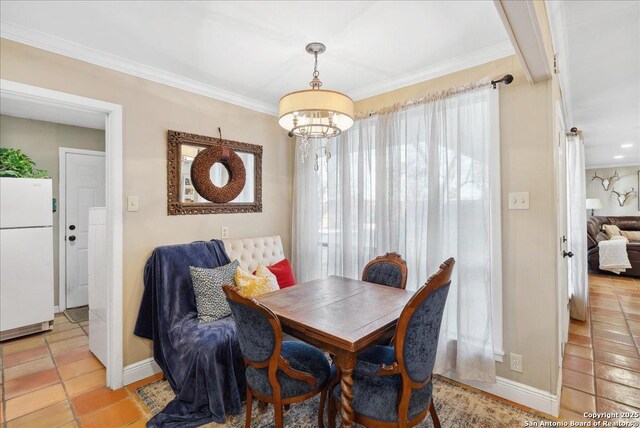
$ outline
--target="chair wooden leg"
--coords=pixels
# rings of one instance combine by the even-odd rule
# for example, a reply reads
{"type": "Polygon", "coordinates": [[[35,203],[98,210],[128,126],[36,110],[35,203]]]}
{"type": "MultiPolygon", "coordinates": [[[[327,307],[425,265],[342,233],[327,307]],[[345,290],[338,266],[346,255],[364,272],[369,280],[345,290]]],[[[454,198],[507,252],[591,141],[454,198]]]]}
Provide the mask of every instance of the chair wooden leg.
{"type": "Polygon", "coordinates": [[[275,423],[275,428],[283,428],[283,406],[278,402],[279,403],[274,403],[275,423]]]}
{"type": "Polygon", "coordinates": [[[246,419],[245,426],[246,428],[250,428],[251,426],[252,401],[253,397],[250,390],[248,386],[247,385],[247,389],[246,410],[246,419]]]}
{"type": "Polygon", "coordinates": [[[320,400],[318,414],[318,427],[320,428],[324,428],[324,415],[325,403],[327,394],[327,390],[325,387],[321,392],[320,396],[320,400]]]}
{"type": "Polygon", "coordinates": [[[336,426],[336,418],[338,407],[338,405],[332,397],[330,392],[329,394],[329,401],[328,406],[329,410],[328,415],[328,428],[335,428],[336,426]]]}
{"type": "Polygon", "coordinates": [[[429,411],[431,415],[434,427],[435,428],[441,428],[441,425],[438,417],[436,411],[433,400],[432,398],[429,408],[429,411]]]}

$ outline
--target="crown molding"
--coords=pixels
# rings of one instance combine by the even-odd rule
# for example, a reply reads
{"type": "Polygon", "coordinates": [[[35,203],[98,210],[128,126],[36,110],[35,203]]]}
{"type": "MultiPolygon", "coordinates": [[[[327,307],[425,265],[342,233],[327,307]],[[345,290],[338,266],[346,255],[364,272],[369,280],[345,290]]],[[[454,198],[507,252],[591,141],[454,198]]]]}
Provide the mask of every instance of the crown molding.
{"type": "Polygon", "coordinates": [[[640,169],[640,162],[636,161],[629,161],[627,162],[612,163],[596,164],[586,164],[584,169],[594,169],[611,168],[634,167],[640,169]]]}
{"type": "Polygon", "coordinates": [[[53,36],[2,20],[0,20],[0,37],[89,63],[138,77],[211,98],[270,115],[277,115],[277,106],[244,96],[191,79],[186,78],[181,76],[97,50],[57,37],[53,36]]]}
{"type": "Polygon", "coordinates": [[[514,50],[509,39],[504,42],[465,54],[425,67],[414,72],[373,84],[350,92],[349,94],[353,100],[360,100],[439,77],[509,56],[514,54],[514,50]]]}

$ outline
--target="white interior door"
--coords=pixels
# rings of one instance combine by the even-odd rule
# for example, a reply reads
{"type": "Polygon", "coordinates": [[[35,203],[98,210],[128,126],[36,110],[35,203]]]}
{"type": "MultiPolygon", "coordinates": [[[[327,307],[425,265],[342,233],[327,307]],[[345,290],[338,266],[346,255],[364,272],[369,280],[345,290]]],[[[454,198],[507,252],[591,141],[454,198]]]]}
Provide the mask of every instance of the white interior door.
{"type": "Polygon", "coordinates": [[[559,243],[557,256],[558,264],[558,286],[559,318],[559,332],[560,344],[559,349],[561,360],[564,353],[564,347],[568,340],[569,324],[570,315],[569,314],[569,281],[568,258],[570,251],[567,244],[569,234],[568,227],[567,200],[567,141],[564,121],[562,115],[562,110],[558,104],[556,112],[556,119],[555,130],[557,142],[557,162],[556,166],[557,198],[556,202],[558,207],[557,218],[558,239],[559,243]]]}
{"type": "Polygon", "coordinates": [[[94,152],[84,151],[80,153],[65,153],[65,171],[64,178],[65,198],[64,202],[65,206],[65,264],[66,308],[88,305],[88,249],[89,207],[105,207],[105,157],[104,152],[94,152]]]}

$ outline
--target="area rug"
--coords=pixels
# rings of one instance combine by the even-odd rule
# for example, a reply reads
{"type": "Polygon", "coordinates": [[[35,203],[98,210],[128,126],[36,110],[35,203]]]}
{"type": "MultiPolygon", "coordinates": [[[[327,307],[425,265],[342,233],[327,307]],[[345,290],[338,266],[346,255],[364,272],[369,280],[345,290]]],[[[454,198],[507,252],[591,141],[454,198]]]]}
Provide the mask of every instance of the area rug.
{"type": "MultiPolygon", "coordinates": [[[[514,427],[520,427],[525,426],[525,421],[531,422],[535,421],[540,425],[541,421],[550,421],[538,415],[524,411],[494,399],[482,393],[470,390],[438,378],[434,380],[436,410],[443,427],[475,427],[479,428],[514,427]]],[[[319,395],[311,399],[291,406],[289,410],[285,412],[284,423],[285,427],[309,428],[317,426],[317,413],[319,402],[319,395]]],[[[157,381],[137,389],[136,393],[153,415],[161,411],[168,402],[175,397],[167,381],[157,381]]],[[[273,427],[273,406],[268,406],[266,411],[260,413],[255,399],[252,414],[252,427],[262,428],[273,427]]],[[[211,423],[203,426],[212,428],[223,427],[244,427],[245,417],[245,408],[240,414],[229,416],[224,424],[211,423]]],[[[418,427],[433,427],[431,419],[428,415],[418,427]]],[[[340,416],[338,415],[336,426],[340,426],[340,416]]],[[[325,422],[327,418],[327,413],[325,409],[325,422]]]]}
{"type": "Polygon", "coordinates": [[[89,317],[88,313],[89,309],[88,306],[82,306],[80,307],[65,309],[64,314],[68,320],[72,323],[78,323],[88,321],[89,317]]]}

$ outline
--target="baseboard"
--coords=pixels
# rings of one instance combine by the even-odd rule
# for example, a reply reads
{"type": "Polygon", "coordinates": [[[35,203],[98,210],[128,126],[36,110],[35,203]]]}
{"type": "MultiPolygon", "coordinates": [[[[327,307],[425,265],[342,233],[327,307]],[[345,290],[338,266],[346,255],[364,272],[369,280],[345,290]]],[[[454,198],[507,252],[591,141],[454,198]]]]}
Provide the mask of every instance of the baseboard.
{"type": "Polygon", "coordinates": [[[60,312],[60,307],[56,305],[55,307],[54,305],[54,314],[56,314],[60,312]]]}
{"type": "Polygon", "coordinates": [[[466,384],[475,388],[541,412],[557,417],[559,413],[559,396],[524,384],[500,377],[496,377],[496,384],[473,381],[463,380],[452,377],[456,381],[466,384]]]}
{"type": "Polygon", "coordinates": [[[124,367],[123,374],[123,381],[124,385],[128,385],[151,376],[162,371],[158,365],[153,358],[149,358],[138,362],[124,367]]]}

